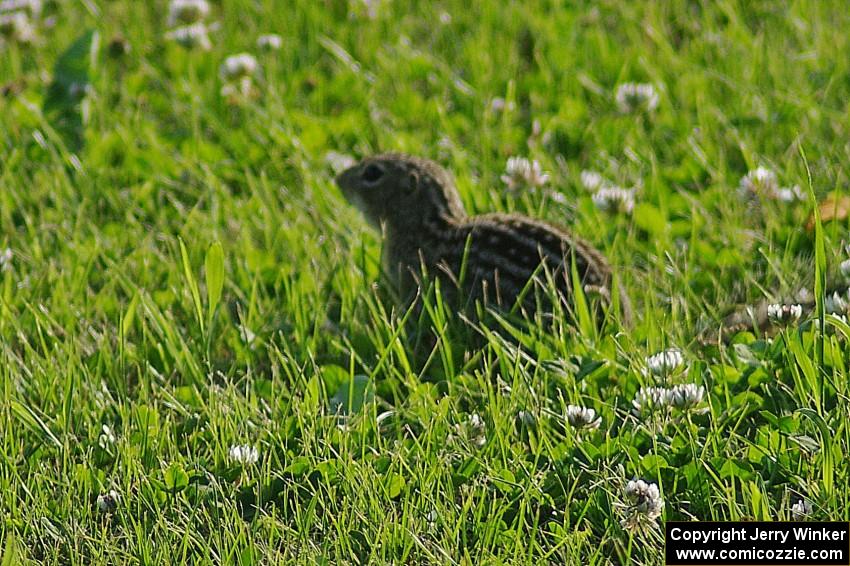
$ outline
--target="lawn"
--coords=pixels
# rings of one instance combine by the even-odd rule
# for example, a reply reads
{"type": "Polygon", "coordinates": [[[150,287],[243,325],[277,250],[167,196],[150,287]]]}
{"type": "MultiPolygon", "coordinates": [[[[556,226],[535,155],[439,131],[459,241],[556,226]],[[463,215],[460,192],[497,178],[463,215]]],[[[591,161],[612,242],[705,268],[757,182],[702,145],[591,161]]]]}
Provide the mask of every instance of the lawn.
{"type": "Polygon", "coordinates": [[[39,14],[8,0],[0,17],[0,112],[0,564],[220,563],[661,564],[665,520],[850,520],[850,339],[846,290],[850,116],[850,13],[842,1],[591,1],[212,0],[207,13],[171,13],[166,0],[45,0],[39,14]],[[342,163],[381,151],[403,151],[432,158],[451,171],[469,212],[518,212],[567,226],[605,252],[636,311],[631,325],[557,312],[553,324],[492,318],[493,326],[470,328],[425,288],[426,309],[400,309],[381,265],[381,239],[332,183],[342,163]],[[802,287],[814,298],[816,309],[786,309],[770,334],[743,331],[726,344],[704,345],[736,305],[761,301],[793,304],[802,287]],[[536,161],[548,179],[512,179],[505,169],[511,156],[536,161]],[[422,333],[436,335],[433,349],[422,348],[422,333]]]}

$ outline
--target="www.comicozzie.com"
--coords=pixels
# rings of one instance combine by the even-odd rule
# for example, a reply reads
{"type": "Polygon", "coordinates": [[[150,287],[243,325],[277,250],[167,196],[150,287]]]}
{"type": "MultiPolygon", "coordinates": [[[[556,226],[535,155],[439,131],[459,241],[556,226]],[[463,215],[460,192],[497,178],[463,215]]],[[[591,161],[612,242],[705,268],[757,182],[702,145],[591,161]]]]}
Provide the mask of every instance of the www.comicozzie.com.
{"type": "Polygon", "coordinates": [[[850,523],[836,522],[787,522],[783,523],[765,522],[668,522],[665,527],[666,548],[665,552],[666,564],[671,566],[736,565],[746,566],[755,565],[845,566],[850,564],[850,523]]]}

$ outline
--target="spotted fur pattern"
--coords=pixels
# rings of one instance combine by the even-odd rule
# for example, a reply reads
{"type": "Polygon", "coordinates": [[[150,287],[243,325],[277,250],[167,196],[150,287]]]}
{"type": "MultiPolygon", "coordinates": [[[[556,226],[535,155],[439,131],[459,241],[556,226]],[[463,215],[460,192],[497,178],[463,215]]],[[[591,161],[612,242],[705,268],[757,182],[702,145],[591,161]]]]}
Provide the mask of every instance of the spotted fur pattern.
{"type": "MultiPolygon", "coordinates": [[[[419,283],[423,266],[430,274],[447,281],[470,301],[478,300],[511,308],[521,295],[527,312],[533,312],[538,304],[532,289],[543,289],[550,275],[567,305],[572,293],[569,265],[574,256],[578,274],[585,288],[605,294],[611,285],[611,270],[607,261],[600,252],[565,229],[518,214],[491,214],[469,217],[465,212],[451,175],[431,161],[400,154],[385,154],[368,158],[340,174],[336,181],[346,197],[360,208],[372,223],[383,228],[386,237],[384,261],[389,272],[397,275],[402,293],[411,293],[419,283]]],[[[624,319],[630,318],[629,300],[622,293],[620,301],[624,319]]]]}

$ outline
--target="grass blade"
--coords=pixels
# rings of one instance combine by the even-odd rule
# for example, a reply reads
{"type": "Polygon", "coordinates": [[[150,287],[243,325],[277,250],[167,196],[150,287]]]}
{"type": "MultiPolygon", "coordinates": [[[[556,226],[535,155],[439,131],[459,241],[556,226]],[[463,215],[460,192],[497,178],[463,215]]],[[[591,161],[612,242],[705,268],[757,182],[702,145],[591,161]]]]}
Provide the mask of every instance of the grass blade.
{"type": "Polygon", "coordinates": [[[198,322],[203,334],[205,331],[205,326],[199,288],[196,280],[194,276],[186,247],[184,241],[180,237],[179,242],[185,279],[191,293],[198,322]]]}
{"type": "Polygon", "coordinates": [[[216,241],[210,247],[207,252],[205,259],[205,272],[207,287],[208,313],[207,314],[208,326],[212,326],[212,319],[218,304],[221,298],[224,282],[224,255],[223,248],[220,242],[216,241]]]}
{"type": "Polygon", "coordinates": [[[571,276],[575,314],[579,328],[585,337],[595,337],[595,328],[587,301],[578,272],[574,254],[571,256],[571,276]]]}
{"type": "Polygon", "coordinates": [[[819,322],[819,330],[816,336],[816,359],[820,370],[824,364],[825,298],[825,286],[826,260],[823,228],[818,205],[812,182],[811,170],[802,145],[800,145],[799,152],[804,163],[807,175],[807,183],[808,193],[812,203],[815,234],[815,271],[814,290],[816,305],[816,315],[819,322]]]}

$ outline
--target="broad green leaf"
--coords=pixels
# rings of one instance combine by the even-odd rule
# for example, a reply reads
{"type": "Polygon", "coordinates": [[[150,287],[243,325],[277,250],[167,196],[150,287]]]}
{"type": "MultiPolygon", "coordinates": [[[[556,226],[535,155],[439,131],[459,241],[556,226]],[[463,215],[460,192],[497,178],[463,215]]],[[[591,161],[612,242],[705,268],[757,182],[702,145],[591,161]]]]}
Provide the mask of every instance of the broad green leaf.
{"type": "Polygon", "coordinates": [[[668,468],[669,466],[666,460],[663,456],[651,454],[648,454],[641,459],[641,466],[648,477],[654,477],[658,475],[658,471],[665,468],[668,468]]]}
{"type": "Polygon", "coordinates": [[[166,488],[169,492],[175,494],[181,491],[187,487],[189,483],[189,477],[182,465],[178,462],[172,462],[165,471],[163,480],[166,488]]]}
{"type": "Polygon", "coordinates": [[[86,30],[61,54],[54,65],[53,78],[43,104],[43,110],[53,129],[61,135],[65,144],[70,151],[78,151],[82,146],[84,138],[83,133],[83,114],[82,105],[91,81],[90,73],[94,69],[98,50],[99,36],[95,30],[86,30]]]}
{"type": "Polygon", "coordinates": [[[651,204],[647,203],[639,203],[635,205],[632,217],[636,226],[653,235],[659,237],[663,236],[667,233],[668,227],[667,219],[660,210],[651,204]]]}
{"type": "Polygon", "coordinates": [[[139,430],[143,431],[149,436],[154,436],[158,434],[160,427],[160,421],[158,412],[156,408],[145,405],[140,405],[135,409],[136,417],[136,422],[139,430]]]}
{"type": "Polygon", "coordinates": [[[721,478],[730,478],[735,477],[743,481],[749,481],[754,475],[752,468],[749,463],[734,459],[725,459],[719,458],[722,463],[719,470],[719,474],[721,478]]]}
{"type": "Polygon", "coordinates": [[[374,385],[370,379],[364,375],[356,375],[341,384],[334,395],[329,400],[330,409],[334,412],[338,411],[346,415],[358,412],[365,404],[374,400],[374,385]]]}
{"type": "MultiPolygon", "coordinates": [[[[797,363],[805,379],[805,384],[802,386],[813,395],[816,404],[819,410],[821,405],[821,389],[818,378],[819,374],[815,363],[804,350],[799,338],[797,334],[792,333],[786,336],[786,342],[797,363]]],[[[817,334],[822,338],[822,333],[817,334]]],[[[792,372],[796,368],[792,368],[792,372]]]]}
{"type": "Polygon", "coordinates": [[[491,479],[494,486],[499,490],[505,493],[513,491],[517,486],[515,475],[511,471],[506,468],[503,468],[496,473],[491,479]]]}
{"type": "Polygon", "coordinates": [[[0,558],[0,566],[12,566],[19,563],[22,558],[18,556],[18,551],[17,544],[14,532],[10,530],[6,538],[2,552],[2,558],[0,558]]]}
{"type": "Polygon", "coordinates": [[[406,481],[403,476],[395,472],[390,472],[384,477],[383,484],[390,499],[394,499],[400,495],[406,484],[406,481]]]}
{"type": "Polygon", "coordinates": [[[768,504],[759,487],[755,481],[749,481],[751,511],[756,520],[763,521],[770,519],[770,514],[768,504]]]}
{"type": "Polygon", "coordinates": [[[335,482],[341,475],[340,469],[342,465],[338,459],[330,459],[319,463],[315,466],[315,470],[323,476],[326,482],[335,482]]]}
{"type": "Polygon", "coordinates": [[[306,457],[300,456],[291,461],[283,471],[283,473],[295,476],[300,476],[305,474],[311,470],[310,460],[306,457]]]}
{"type": "Polygon", "coordinates": [[[203,401],[197,390],[194,386],[190,386],[181,386],[174,388],[173,392],[174,398],[185,406],[194,409],[199,409],[203,407],[203,401]]]}
{"type": "Polygon", "coordinates": [[[321,367],[321,377],[326,390],[336,392],[344,384],[348,383],[350,374],[348,370],[337,364],[326,364],[321,367]]]}

